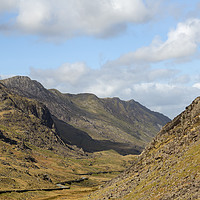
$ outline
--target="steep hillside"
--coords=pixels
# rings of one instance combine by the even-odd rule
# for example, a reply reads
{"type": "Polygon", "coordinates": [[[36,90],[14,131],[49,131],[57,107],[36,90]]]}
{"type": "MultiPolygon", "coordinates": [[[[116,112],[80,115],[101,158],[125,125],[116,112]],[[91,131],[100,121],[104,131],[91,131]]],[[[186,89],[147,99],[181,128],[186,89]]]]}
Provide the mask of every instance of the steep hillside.
{"type": "Polygon", "coordinates": [[[122,156],[113,151],[98,152],[93,154],[83,152],[83,151],[75,146],[65,144],[59,137],[52,117],[47,107],[38,101],[17,95],[0,83],[0,199],[4,200],[8,199],[12,200],[25,199],[53,198],[59,196],[66,197],[66,199],[76,199],[80,198],[96,188],[100,184],[113,178],[121,171],[130,166],[129,162],[133,156],[122,156]],[[83,180],[83,183],[72,184],[77,180],[83,180]],[[67,187],[70,186],[70,189],[58,190],[67,187]]]}
{"type": "Polygon", "coordinates": [[[149,199],[154,200],[181,199],[190,199],[195,200],[200,199],[200,97],[199,97],[193,101],[191,105],[186,108],[186,110],[165,126],[163,128],[152,142],[148,145],[144,151],[133,163],[132,167],[110,182],[103,188],[91,195],[89,199],[120,199],[127,200],[125,199],[144,200],[149,199]]]}
{"type": "Polygon", "coordinates": [[[50,111],[55,117],[54,122],[61,138],[68,144],[74,144],[86,151],[93,152],[103,150],[113,149],[122,154],[139,154],[147,144],[160,129],[165,124],[170,121],[170,119],[161,114],[151,111],[133,100],[129,101],[123,101],[117,98],[111,98],[101,99],[92,94],[80,94],[76,95],[68,94],[63,94],[56,90],[47,90],[39,83],[30,79],[31,78],[18,76],[9,79],[3,80],[1,82],[18,94],[31,98],[36,99],[43,103],[48,107],[50,111]]]}
{"type": "MultiPolygon", "coordinates": [[[[54,124],[49,111],[44,105],[34,100],[31,100],[14,94],[2,85],[0,83],[0,156],[0,189],[16,188],[39,187],[52,187],[52,183],[48,181],[44,181],[43,176],[49,170],[44,170],[40,162],[38,164],[38,159],[44,160],[42,151],[50,151],[54,154],[58,154],[64,156],[81,156],[82,152],[79,153],[78,149],[73,150],[72,147],[67,147],[58,136],[54,128],[54,124]],[[32,173],[28,170],[35,171],[42,174],[32,173]]],[[[52,176],[56,177],[54,173],[52,176]]]]}
{"type": "MultiPolygon", "coordinates": [[[[0,120],[1,138],[7,137],[7,130],[11,131],[14,130],[10,135],[9,133],[9,139],[17,140],[25,142],[29,141],[32,144],[38,147],[51,148],[58,146],[63,142],[58,136],[56,132],[54,123],[51,115],[49,111],[46,106],[36,101],[13,94],[13,93],[0,83],[0,120]]],[[[63,148],[68,147],[64,145],[63,148]]]]}

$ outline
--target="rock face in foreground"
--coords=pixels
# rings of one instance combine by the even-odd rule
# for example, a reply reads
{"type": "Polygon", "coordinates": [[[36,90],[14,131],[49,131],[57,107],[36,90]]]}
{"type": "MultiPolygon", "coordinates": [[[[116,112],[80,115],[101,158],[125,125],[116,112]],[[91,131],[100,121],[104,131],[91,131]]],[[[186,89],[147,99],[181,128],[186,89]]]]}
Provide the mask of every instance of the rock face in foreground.
{"type": "Polygon", "coordinates": [[[153,112],[133,100],[129,101],[123,101],[118,98],[99,98],[92,94],[79,94],[75,95],[71,94],[64,94],[56,90],[47,90],[39,83],[27,77],[18,76],[9,79],[1,80],[1,82],[14,92],[20,95],[37,100],[45,104],[55,118],[53,119],[60,136],[65,143],[76,145],[85,151],[92,152],[104,150],[113,149],[119,153],[124,155],[129,154],[140,154],[148,142],[150,142],[160,129],[164,125],[171,120],[160,113],[153,112]]]}
{"type": "Polygon", "coordinates": [[[155,200],[190,199],[195,200],[200,199],[200,123],[200,96],[193,101],[191,105],[186,108],[186,110],[165,126],[163,128],[152,142],[148,145],[144,151],[133,163],[132,167],[110,182],[103,188],[91,195],[89,199],[124,199],[144,200],[148,199],[155,200]]]}

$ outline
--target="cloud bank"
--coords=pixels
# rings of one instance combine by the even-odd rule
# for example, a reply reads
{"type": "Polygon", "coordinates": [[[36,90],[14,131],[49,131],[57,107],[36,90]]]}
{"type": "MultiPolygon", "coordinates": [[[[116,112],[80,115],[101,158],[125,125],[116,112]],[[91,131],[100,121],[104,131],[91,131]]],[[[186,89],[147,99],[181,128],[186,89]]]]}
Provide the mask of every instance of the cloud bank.
{"type": "Polygon", "coordinates": [[[187,61],[190,57],[196,55],[194,54],[198,53],[198,49],[200,42],[200,19],[196,18],[191,18],[182,23],[178,23],[177,28],[170,31],[169,30],[168,36],[166,41],[161,41],[159,36],[156,37],[149,46],[143,47],[133,52],[130,52],[121,56],[120,58],[114,61],[109,63],[109,65],[131,65],[131,64],[136,62],[141,63],[153,63],[170,60],[173,61],[187,61]]]}
{"type": "Polygon", "coordinates": [[[124,31],[129,23],[144,23],[150,20],[156,12],[157,4],[152,0],[142,1],[144,0],[125,0],[127,1],[119,0],[78,0],[27,0],[1,0],[0,5],[0,12],[6,12],[12,14],[11,10],[15,9],[15,15],[12,20],[12,23],[6,22],[3,26],[10,26],[11,29],[19,31],[26,34],[45,36],[47,38],[63,38],[67,39],[73,37],[83,35],[98,37],[108,37],[119,34],[124,31]]]}

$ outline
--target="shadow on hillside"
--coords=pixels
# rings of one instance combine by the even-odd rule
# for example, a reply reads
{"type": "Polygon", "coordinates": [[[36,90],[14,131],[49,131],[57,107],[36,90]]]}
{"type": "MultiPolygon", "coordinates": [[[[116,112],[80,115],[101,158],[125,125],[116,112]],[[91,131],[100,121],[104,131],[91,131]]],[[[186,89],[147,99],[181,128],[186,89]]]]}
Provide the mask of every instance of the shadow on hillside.
{"type": "Polygon", "coordinates": [[[80,148],[81,148],[86,152],[92,152],[90,153],[101,151],[108,150],[112,149],[119,153],[119,154],[124,155],[132,154],[136,155],[140,154],[143,149],[140,148],[142,147],[132,145],[127,143],[120,143],[114,142],[107,140],[95,140],[93,139],[85,132],[75,128],[72,126],[58,119],[54,116],[53,119],[56,126],[56,128],[60,138],[66,143],[68,144],[75,145],[80,148]]]}

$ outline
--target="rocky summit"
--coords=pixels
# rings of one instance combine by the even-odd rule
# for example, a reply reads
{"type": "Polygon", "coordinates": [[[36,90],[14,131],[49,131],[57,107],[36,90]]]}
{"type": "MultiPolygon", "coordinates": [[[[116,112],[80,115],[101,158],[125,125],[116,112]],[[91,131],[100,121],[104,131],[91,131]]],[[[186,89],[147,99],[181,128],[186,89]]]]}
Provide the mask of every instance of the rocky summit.
{"type": "Polygon", "coordinates": [[[186,110],[179,115],[171,122],[164,126],[162,129],[149,145],[145,149],[142,154],[135,159],[131,167],[116,178],[111,181],[105,186],[94,194],[90,195],[89,199],[120,199],[148,200],[146,199],[157,200],[188,199],[195,200],[200,199],[200,97],[197,97],[186,109],[186,110]]]}
{"type": "Polygon", "coordinates": [[[53,116],[52,118],[60,137],[65,143],[74,145],[88,152],[94,152],[112,149],[123,155],[130,154],[140,154],[144,148],[152,139],[156,135],[160,128],[170,121],[169,118],[159,113],[151,111],[134,100],[127,101],[123,101],[118,98],[99,98],[93,94],[64,94],[55,89],[49,90],[45,89],[39,82],[32,80],[29,77],[18,76],[7,79],[1,81],[4,85],[15,93],[22,96],[37,100],[45,105],[53,116]]]}

